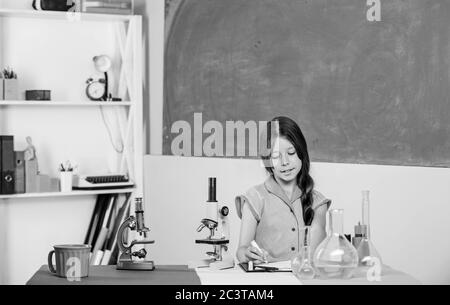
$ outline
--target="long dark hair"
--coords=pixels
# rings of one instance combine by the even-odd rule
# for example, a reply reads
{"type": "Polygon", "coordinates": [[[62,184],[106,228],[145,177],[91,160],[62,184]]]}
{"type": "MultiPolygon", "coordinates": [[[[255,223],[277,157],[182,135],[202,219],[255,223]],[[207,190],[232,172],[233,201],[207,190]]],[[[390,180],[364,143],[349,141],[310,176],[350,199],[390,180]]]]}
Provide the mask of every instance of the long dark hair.
{"type": "Polygon", "coordinates": [[[267,170],[272,176],[274,175],[271,160],[271,154],[272,142],[278,137],[284,137],[293,145],[299,158],[302,162],[302,167],[300,172],[297,176],[297,184],[303,194],[300,197],[303,210],[303,217],[305,225],[311,225],[314,215],[314,210],[312,209],[313,197],[314,181],[309,173],[310,169],[310,160],[308,152],[306,140],[300,128],[295,121],[287,117],[280,116],[273,119],[267,124],[267,130],[262,135],[260,142],[260,155],[267,170]]]}

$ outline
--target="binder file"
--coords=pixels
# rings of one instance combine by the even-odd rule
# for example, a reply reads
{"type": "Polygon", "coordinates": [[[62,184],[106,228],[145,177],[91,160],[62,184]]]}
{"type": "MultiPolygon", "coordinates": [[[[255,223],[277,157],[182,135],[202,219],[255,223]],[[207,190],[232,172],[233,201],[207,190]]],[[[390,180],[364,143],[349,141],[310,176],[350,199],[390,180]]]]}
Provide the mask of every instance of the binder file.
{"type": "Polygon", "coordinates": [[[1,172],[0,178],[1,180],[1,194],[5,195],[10,194],[14,194],[15,188],[15,165],[14,142],[14,136],[0,136],[0,150],[1,172]]]}
{"type": "Polygon", "coordinates": [[[15,154],[15,193],[17,194],[21,194],[25,193],[25,168],[24,151],[16,151],[15,154]]]}

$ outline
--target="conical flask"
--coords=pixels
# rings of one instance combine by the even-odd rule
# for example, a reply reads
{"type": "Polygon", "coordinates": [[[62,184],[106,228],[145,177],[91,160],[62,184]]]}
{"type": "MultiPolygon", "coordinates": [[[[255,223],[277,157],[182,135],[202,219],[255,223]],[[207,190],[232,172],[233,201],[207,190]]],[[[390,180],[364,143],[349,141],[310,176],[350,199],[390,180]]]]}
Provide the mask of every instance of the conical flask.
{"type": "Polygon", "coordinates": [[[366,227],[366,231],[362,238],[357,248],[358,255],[359,259],[358,265],[361,267],[370,267],[376,265],[377,263],[380,267],[382,263],[381,257],[372,242],[370,238],[370,205],[369,192],[369,190],[362,191],[362,225],[366,227]]]}
{"type": "Polygon", "coordinates": [[[315,271],[313,265],[310,244],[311,246],[311,227],[307,225],[304,229],[304,234],[303,245],[298,253],[292,258],[291,263],[291,268],[293,273],[298,279],[303,280],[307,280],[315,278],[315,271]]]}
{"type": "Polygon", "coordinates": [[[352,277],[354,271],[358,264],[358,257],[357,252],[353,245],[346,238],[343,233],[343,209],[335,209],[329,211],[329,232],[327,238],[321,242],[315,251],[313,259],[315,269],[321,278],[326,279],[332,278],[336,279],[346,279],[352,277]]]}

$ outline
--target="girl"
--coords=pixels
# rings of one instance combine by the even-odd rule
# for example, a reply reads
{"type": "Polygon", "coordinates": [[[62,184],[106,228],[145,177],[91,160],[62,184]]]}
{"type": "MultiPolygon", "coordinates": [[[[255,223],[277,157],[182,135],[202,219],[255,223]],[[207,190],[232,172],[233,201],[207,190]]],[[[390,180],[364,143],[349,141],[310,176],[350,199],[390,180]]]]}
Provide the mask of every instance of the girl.
{"type": "Polygon", "coordinates": [[[266,261],[281,261],[291,259],[300,249],[303,243],[305,226],[311,226],[311,250],[314,251],[317,246],[325,237],[326,212],[331,202],[318,192],[314,190],[314,182],[309,173],[310,167],[310,162],[305,139],[298,125],[292,120],[286,117],[277,117],[268,123],[267,143],[270,148],[260,152],[264,165],[270,175],[265,182],[252,188],[244,195],[236,197],[236,206],[241,222],[241,228],[239,246],[237,252],[237,257],[240,262],[253,261],[257,264],[266,261]],[[250,244],[254,240],[259,247],[250,244]]]}

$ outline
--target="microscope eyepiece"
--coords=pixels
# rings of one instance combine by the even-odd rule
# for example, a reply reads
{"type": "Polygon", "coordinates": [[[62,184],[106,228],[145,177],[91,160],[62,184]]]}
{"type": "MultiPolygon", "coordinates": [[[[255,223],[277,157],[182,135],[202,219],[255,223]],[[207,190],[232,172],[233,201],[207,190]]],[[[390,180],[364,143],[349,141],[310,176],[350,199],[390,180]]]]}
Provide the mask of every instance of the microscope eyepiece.
{"type": "Polygon", "coordinates": [[[209,179],[208,196],[208,202],[217,202],[216,197],[216,178],[214,177],[210,177],[209,179]]]}
{"type": "Polygon", "coordinates": [[[143,198],[139,197],[137,198],[135,198],[135,211],[138,212],[143,212],[143,198]]]}

